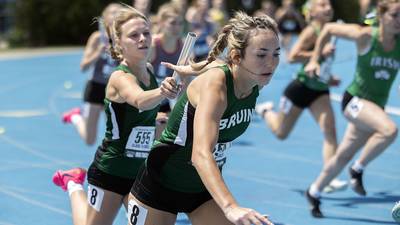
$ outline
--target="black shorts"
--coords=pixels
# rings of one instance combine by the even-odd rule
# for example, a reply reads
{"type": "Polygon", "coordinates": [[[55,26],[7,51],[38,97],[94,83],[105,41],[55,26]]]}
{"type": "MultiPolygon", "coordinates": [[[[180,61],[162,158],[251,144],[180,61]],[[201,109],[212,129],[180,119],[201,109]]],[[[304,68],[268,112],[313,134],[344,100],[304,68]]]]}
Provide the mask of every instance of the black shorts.
{"type": "Polygon", "coordinates": [[[146,167],[142,166],[138,173],[138,175],[131,190],[131,194],[135,196],[139,201],[150,207],[160,210],[169,212],[175,214],[179,212],[190,213],[206,202],[212,199],[212,197],[208,191],[201,192],[197,193],[190,193],[175,191],[164,187],[150,176],[146,167]]]}
{"type": "Polygon", "coordinates": [[[284,96],[288,98],[294,105],[300,108],[306,108],[310,106],[316,99],[323,95],[329,95],[329,90],[320,91],[316,90],[313,90],[307,87],[302,83],[299,80],[295,79],[287,86],[284,92],[284,96]]]}
{"type": "Polygon", "coordinates": [[[88,82],[87,80],[86,86],[84,92],[84,101],[86,102],[103,105],[104,104],[105,92],[106,84],[103,84],[95,82],[91,80],[89,80],[88,82]]]}
{"type": "Polygon", "coordinates": [[[89,168],[87,173],[88,177],[88,183],[103,189],[109,191],[119,194],[123,196],[129,194],[130,190],[131,189],[134,182],[134,179],[129,179],[112,175],[104,172],[97,168],[97,166],[93,163],[92,163],[89,168]]]}
{"type": "Polygon", "coordinates": [[[345,94],[344,92],[341,104],[342,112],[344,112],[346,107],[351,100],[354,96],[349,93],[350,92],[345,91],[345,94]]]}

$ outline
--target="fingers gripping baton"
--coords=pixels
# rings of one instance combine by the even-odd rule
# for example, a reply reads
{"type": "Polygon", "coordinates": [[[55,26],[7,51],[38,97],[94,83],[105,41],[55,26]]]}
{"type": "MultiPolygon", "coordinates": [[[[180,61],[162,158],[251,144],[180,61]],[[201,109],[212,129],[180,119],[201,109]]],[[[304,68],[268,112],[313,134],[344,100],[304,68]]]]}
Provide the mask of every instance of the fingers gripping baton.
{"type": "MultiPolygon", "coordinates": [[[[181,52],[177,62],[176,65],[180,66],[181,65],[186,65],[191,54],[194,46],[194,44],[197,38],[197,35],[193,32],[189,32],[186,38],[181,52]]],[[[173,73],[173,77],[178,85],[180,85],[180,79],[179,75],[175,70],[173,73]]]]}

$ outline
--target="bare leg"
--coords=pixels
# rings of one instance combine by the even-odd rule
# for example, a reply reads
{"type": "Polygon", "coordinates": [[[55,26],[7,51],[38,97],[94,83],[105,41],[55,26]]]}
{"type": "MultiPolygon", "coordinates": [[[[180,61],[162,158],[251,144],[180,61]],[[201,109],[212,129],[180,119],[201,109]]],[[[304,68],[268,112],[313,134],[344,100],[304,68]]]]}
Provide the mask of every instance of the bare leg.
{"type": "Polygon", "coordinates": [[[358,104],[355,105],[359,112],[355,114],[351,112],[352,107],[346,107],[345,114],[346,118],[350,121],[343,140],[339,146],[337,154],[332,159],[324,169],[320,176],[314,184],[320,190],[336,176],[352,158],[358,149],[365,145],[365,147],[360,157],[359,162],[365,166],[373,159],[383,152],[389,144],[393,142],[397,134],[397,129],[395,125],[383,110],[375,104],[366,100],[360,99],[358,104]]]}
{"type": "MultiPolygon", "coordinates": [[[[104,193],[103,199],[100,206],[98,211],[92,206],[87,203],[87,225],[112,225],[113,222],[123,202],[123,196],[120,195],[110,191],[105,190],[101,190],[105,192],[104,193]]],[[[98,198],[97,197],[96,201],[100,201],[102,199],[98,198]]]]}
{"type": "Polygon", "coordinates": [[[320,191],[334,179],[342,170],[353,157],[358,150],[365,144],[365,141],[370,137],[370,133],[359,130],[353,123],[349,123],[347,128],[343,139],[338,148],[336,153],[324,166],[324,167],[316,181],[313,184],[318,191],[320,191]]]}
{"type": "Polygon", "coordinates": [[[73,224],[76,225],[86,225],[87,204],[87,199],[85,190],[80,190],[72,193],[71,194],[70,199],[72,214],[73,220],[73,224]]]}
{"type": "Polygon", "coordinates": [[[333,157],[336,151],[337,145],[337,141],[335,121],[333,110],[330,101],[329,95],[323,95],[314,101],[310,106],[310,110],[313,116],[319,125],[322,132],[324,136],[323,149],[323,156],[324,164],[326,164],[329,159],[333,157]]]}
{"type": "Polygon", "coordinates": [[[373,103],[367,101],[363,101],[365,109],[365,115],[363,115],[365,119],[360,121],[355,120],[354,122],[359,126],[374,132],[372,136],[368,140],[362,151],[360,156],[357,161],[364,166],[366,166],[373,160],[378,156],[394,141],[397,136],[398,132],[396,125],[384,111],[379,107],[373,103]]]}
{"type": "MultiPolygon", "coordinates": [[[[129,206],[127,207],[137,207],[139,208],[133,216],[139,216],[140,212],[148,211],[147,212],[145,216],[145,221],[144,225],[174,225],[176,220],[176,214],[173,214],[168,212],[155,209],[145,205],[138,200],[131,194],[129,194],[129,206]]],[[[133,211],[128,209],[128,225],[132,225],[130,217],[131,218],[132,217],[131,212],[131,211],[133,211]]],[[[143,225],[141,224],[136,224],[139,225],[143,225]]]]}
{"type": "Polygon", "coordinates": [[[192,225],[206,225],[204,224],[211,225],[233,225],[225,216],[221,209],[219,207],[214,200],[209,200],[209,201],[203,204],[195,210],[188,215],[192,223],[192,225]]]}
{"type": "Polygon", "coordinates": [[[286,113],[282,108],[279,112],[277,112],[270,110],[266,111],[263,117],[266,123],[271,129],[271,130],[277,137],[278,138],[282,140],[286,139],[289,134],[292,130],[297,120],[301,114],[303,110],[303,109],[293,105],[292,104],[286,113]]]}
{"type": "MultiPolygon", "coordinates": [[[[84,115],[81,116],[81,119],[75,119],[74,125],[81,138],[84,140],[87,145],[92,145],[95,143],[97,134],[97,127],[99,118],[101,113],[103,109],[103,105],[98,104],[86,103],[84,111],[84,115]]],[[[78,116],[80,115],[75,115],[78,116]]]]}

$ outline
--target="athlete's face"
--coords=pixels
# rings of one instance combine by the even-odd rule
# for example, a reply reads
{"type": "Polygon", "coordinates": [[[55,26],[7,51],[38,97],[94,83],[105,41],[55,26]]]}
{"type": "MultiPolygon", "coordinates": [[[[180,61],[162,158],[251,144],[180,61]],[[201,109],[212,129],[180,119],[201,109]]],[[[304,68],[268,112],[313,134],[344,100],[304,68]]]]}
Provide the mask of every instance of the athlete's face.
{"type": "Polygon", "coordinates": [[[329,0],[314,0],[312,3],[311,11],[312,9],[311,15],[313,18],[322,22],[328,22],[332,20],[333,16],[333,10],[332,8],[329,0]]]}
{"type": "Polygon", "coordinates": [[[170,36],[174,36],[179,37],[181,34],[183,26],[183,19],[181,16],[174,14],[169,15],[164,21],[161,22],[160,26],[162,30],[164,33],[168,33],[170,36]]]}
{"type": "Polygon", "coordinates": [[[250,32],[250,37],[248,41],[248,45],[244,53],[244,58],[240,62],[238,67],[242,66],[255,74],[247,73],[251,80],[253,80],[256,85],[263,86],[269,83],[277,66],[279,62],[280,49],[278,37],[273,31],[265,29],[255,29],[250,32]]]}
{"type": "Polygon", "coordinates": [[[400,3],[394,3],[390,4],[387,11],[382,15],[381,20],[383,26],[388,28],[391,31],[396,34],[399,34],[400,32],[400,3]]]}
{"type": "Polygon", "coordinates": [[[131,19],[124,23],[121,27],[122,32],[120,42],[121,47],[124,58],[134,59],[141,60],[146,58],[148,54],[151,41],[150,25],[143,19],[138,17],[131,19]]]}

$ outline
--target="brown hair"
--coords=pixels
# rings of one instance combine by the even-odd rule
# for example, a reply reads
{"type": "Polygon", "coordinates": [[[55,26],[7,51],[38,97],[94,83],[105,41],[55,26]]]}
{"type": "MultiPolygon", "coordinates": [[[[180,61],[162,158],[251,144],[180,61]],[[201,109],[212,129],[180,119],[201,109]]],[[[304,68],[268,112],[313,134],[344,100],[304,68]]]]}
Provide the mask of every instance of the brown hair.
{"type": "Polygon", "coordinates": [[[106,27],[107,33],[110,38],[110,53],[113,59],[120,61],[122,61],[123,58],[122,53],[122,49],[119,43],[120,38],[122,33],[121,28],[123,24],[131,19],[136,18],[141,18],[145,20],[146,22],[150,22],[149,21],[146,16],[145,16],[140,12],[134,8],[130,6],[124,4],[122,8],[118,11],[114,18],[112,25],[108,27],[106,27]]]}
{"type": "MultiPolygon", "coordinates": [[[[278,38],[278,30],[276,22],[270,17],[266,15],[252,17],[243,12],[239,11],[240,12],[236,12],[234,17],[230,19],[228,23],[222,29],[218,34],[217,39],[208,55],[206,62],[196,63],[198,64],[192,64],[193,68],[198,71],[202,70],[206,65],[216,60],[217,57],[227,48],[228,52],[234,49],[238,50],[241,56],[244,57],[245,50],[248,45],[248,41],[250,37],[250,32],[254,29],[265,29],[273,31],[278,38]]],[[[228,55],[227,59],[227,63],[232,63],[232,61],[228,55]]]]}

